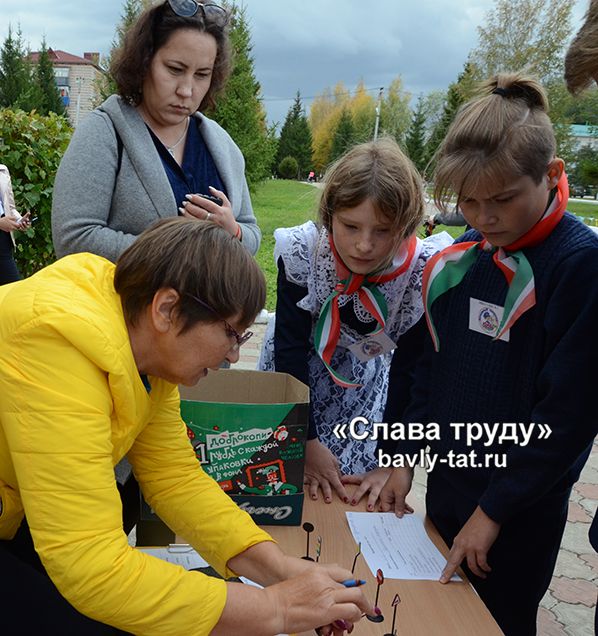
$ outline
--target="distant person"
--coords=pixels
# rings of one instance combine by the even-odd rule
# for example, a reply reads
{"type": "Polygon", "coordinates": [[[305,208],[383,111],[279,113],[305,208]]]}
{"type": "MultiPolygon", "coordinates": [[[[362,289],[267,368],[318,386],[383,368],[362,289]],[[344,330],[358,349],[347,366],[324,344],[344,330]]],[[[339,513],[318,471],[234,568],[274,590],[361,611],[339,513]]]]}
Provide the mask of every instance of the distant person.
{"type": "Polygon", "coordinates": [[[14,231],[23,231],[29,228],[31,223],[29,211],[22,216],[16,209],[9,170],[6,165],[0,164],[0,285],[2,285],[19,280],[21,277],[14,259],[14,250],[15,244],[14,231]]]}
{"type": "MultiPolygon", "coordinates": [[[[116,265],[93,254],[77,254],[63,258],[27,279],[0,289],[0,556],[3,634],[96,636],[113,634],[222,636],[303,632],[324,625],[331,634],[334,621],[358,622],[363,612],[376,612],[360,590],[341,585],[352,573],[337,566],[324,566],[286,555],[200,468],[180,416],[179,383],[190,387],[218,368],[223,360],[238,361],[240,347],[250,334],[245,331],[265,303],[265,280],[254,259],[227,232],[211,223],[177,218],[159,221],[122,254],[116,265]],[[226,579],[241,574],[267,587],[262,589],[190,571],[131,548],[123,531],[120,501],[112,468],[127,455],[149,504],[226,579]]],[[[345,633],[335,624],[335,635],[345,633]]]]}
{"type": "Polygon", "coordinates": [[[314,171],[310,171],[308,175],[308,182],[313,183],[315,182],[315,173],[314,171]]]}
{"type": "Polygon", "coordinates": [[[423,197],[421,180],[414,167],[393,140],[383,139],[353,147],[327,171],[319,207],[319,222],[275,230],[275,257],[278,267],[277,298],[275,325],[270,324],[262,350],[261,368],[289,373],[310,387],[310,422],[306,454],[305,477],[311,498],[317,499],[320,490],[326,503],[331,503],[333,490],[346,502],[350,499],[344,483],[360,484],[352,498],[355,503],[368,491],[371,510],[390,470],[376,470],[376,441],[336,438],[334,427],[361,415],[369,421],[363,428],[370,432],[374,422],[382,421],[388,393],[397,404],[409,394],[410,374],[421,348],[424,327],[422,321],[421,275],[426,259],[453,240],[445,233],[423,241],[414,236],[423,219],[423,197]],[[392,360],[394,386],[388,387],[392,360]]]}
{"type": "Polygon", "coordinates": [[[230,17],[227,10],[213,3],[204,4],[193,0],[167,0],[144,11],[128,31],[122,47],[113,57],[111,69],[118,91],[80,123],[62,160],[55,180],[52,210],[53,240],[57,256],[78,252],[91,252],[115,261],[143,230],[160,218],[180,215],[214,222],[242,242],[251,254],[257,253],[261,236],[252,208],[244,171],[244,159],[238,147],[224,130],[200,111],[214,105],[218,93],[225,87],[230,71],[230,47],[227,26],[230,17]]]}
{"type": "MultiPolygon", "coordinates": [[[[578,94],[593,83],[598,83],[598,0],[591,0],[584,23],[577,33],[566,54],[565,61],[565,78],[568,90],[573,94],[578,94]]],[[[590,529],[589,536],[592,547],[598,552],[598,511],[594,516],[590,529]]],[[[598,636],[598,598],[595,614],[595,634],[598,636]]],[[[598,232],[598,228],[593,227],[594,231],[598,232]]]]}
{"type": "MultiPolygon", "coordinates": [[[[566,209],[569,191],[563,161],[556,156],[556,143],[544,90],[538,82],[522,74],[500,74],[483,84],[480,95],[460,108],[438,152],[435,171],[435,201],[446,206],[454,197],[471,228],[455,244],[431,258],[425,268],[423,292],[430,337],[415,374],[411,402],[399,421],[437,423],[440,435],[397,442],[395,453],[413,455],[430,446],[430,454],[439,458],[427,480],[426,512],[451,550],[440,581],[447,584],[460,564],[506,636],[534,636],[538,606],[550,583],[567,517],[569,494],[586,460],[598,426],[595,379],[598,339],[594,337],[598,312],[598,237],[566,209]]],[[[404,500],[412,485],[413,468],[395,468],[380,495],[382,510],[393,510],[400,516],[411,510],[404,500]]]]}

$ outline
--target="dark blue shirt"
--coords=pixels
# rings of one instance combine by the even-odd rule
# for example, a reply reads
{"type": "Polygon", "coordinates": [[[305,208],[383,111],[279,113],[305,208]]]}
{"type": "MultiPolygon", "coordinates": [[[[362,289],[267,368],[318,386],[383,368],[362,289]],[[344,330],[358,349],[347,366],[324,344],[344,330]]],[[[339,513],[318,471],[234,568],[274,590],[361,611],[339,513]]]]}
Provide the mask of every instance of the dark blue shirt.
{"type": "Polygon", "coordinates": [[[180,167],[164,145],[148,126],[149,131],[160,156],[165,171],[172,188],[178,208],[186,199],[186,194],[211,194],[207,186],[211,186],[227,194],[213,159],[200,132],[201,120],[196,117],[191,117],[188,130],[182,165],[180,167]]]}

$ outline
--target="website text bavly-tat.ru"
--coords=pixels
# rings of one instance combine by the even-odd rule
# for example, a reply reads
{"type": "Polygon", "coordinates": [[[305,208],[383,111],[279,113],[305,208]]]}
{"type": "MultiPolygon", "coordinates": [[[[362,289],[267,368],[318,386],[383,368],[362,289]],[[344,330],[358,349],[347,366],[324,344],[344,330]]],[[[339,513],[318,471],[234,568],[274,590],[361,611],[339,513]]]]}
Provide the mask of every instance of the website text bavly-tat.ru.
{"type": "MultiPolygon", "coordinates": [[[[479,448],[480,444],[486,447],[503,444],[525,446],[536,439],[544,440],[550,437],[552,431],[548,425],[539,423],[522,423],[506,422],[502,423],[454,422],[449,427],[451,438],[458,442],[465,441],[465,445],[471,449],[465,452],[448,451],[444,454],[433,453],[424,447],[414,453],[388,453],[379,448],[377,452],[379,466],[395,468],[420,466],[430,473],[437,465],[445,465],[451,468],[507,468],[507,452],[481,452],[470,447],[475,445],[479,448]]],[[[441,440],[441,429],[439,423],[391,423],[377,422],[371,423],[364,417],[359,416],[353,418],[349,423],[337,424],[332,433],[339,439],[374,440],[421,441],[425,444],[441,440]]]]}

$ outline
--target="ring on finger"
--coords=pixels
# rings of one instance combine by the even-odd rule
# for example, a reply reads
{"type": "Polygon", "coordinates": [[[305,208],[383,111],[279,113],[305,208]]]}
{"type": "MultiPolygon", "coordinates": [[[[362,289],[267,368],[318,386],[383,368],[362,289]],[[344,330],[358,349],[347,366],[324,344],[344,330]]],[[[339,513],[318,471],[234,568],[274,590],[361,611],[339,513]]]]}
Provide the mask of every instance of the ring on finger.
{"type": "Polygon", "coordinates": [[[207,212],[207,216],[205,218],[206,221],[210,221],[212,214],[209,212],[207,212]]]}

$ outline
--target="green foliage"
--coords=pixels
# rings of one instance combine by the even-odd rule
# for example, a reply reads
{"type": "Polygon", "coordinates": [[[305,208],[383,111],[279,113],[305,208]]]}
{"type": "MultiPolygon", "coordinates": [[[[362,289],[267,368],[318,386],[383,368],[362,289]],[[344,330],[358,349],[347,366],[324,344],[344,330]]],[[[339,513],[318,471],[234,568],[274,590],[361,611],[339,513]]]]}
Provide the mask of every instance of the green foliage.
{"type": "Polygon", "coordinates": [[[355,142],[355,131],[352,119],[349,111],[345,108],[342,112],[332,140],[332,145],[331,149],[330,160],[334,161],[346,152],[355,142]]]}
{"type": "Polygon", "coordinates": [[[61,115],[65,113],[64,105],[59,95],[54,78],[53,66],[49,56],[45,38],[40,49],[38,63],[32,66],[24,46],[20,29],[14,37],[10,25],[8,35],[0,50],[0,107],[4,107],[29,111],[35,111],[43,115],[53,112],[61,115]]]}
{"type": "Polygon", "coordinates": [[[224,94],[219,97],[214,112],[210,114],[231,136],[239,146],[245,158],[247,183],[252,191],[261,180],[269,176],[276,148],[276,143],[273,128],[269,129],[266,124],[266,114],[260,99],[261,88],[255,77],[254,70],[254,62],[251,56],[252,47],[250,33],[244,8],[232,6],[230,39],[234,53],[234,62],[233,71],[224,94]]]}
{"type": "Polygon", "coordinates": [[[476,81],[475,79],[478,73],[476,66],[470,62],[466,62],[463,70],[458,77],[457,82],[451,84],[448,90],[442,116],[432,131],[429,139],[426,145],[426,150],[425,165],[433,161],[434,156],[438,148],[442,142],[460,106],[471,98],[474,92],[476,81]]]}
{"type": "Polygon", "coordinates": [[[533,74],[543,81],[562,77],[563,69],[564,43],[568,41],[571,34],[571,12],[576,0],[495,0],[495,7],[487,13],[485,25],[478,28],[479,42],[477,47],[472,53],[472,60],[479,68],[481,78],[487,78],[499,72],[525,70],[533,74]]]}
{"type": "Polygon", "coordinates": [[[0,155],[10,171],[17,209],[22,213],[31,211],[31,216],[39,218],[27,232],[17,234],[17,248],[15,256],[22,275],[29,275],[49,264],[55,260],[51,232],[51,204],[53,184],[58,166],[71,137],[72,131],[66,119],[53,113],[43,116],[34,113],[28,114],[21,110],[2,109],[0,113],[0,155]]]}
{"type": "Polygon", "coordinates": [[[569,177],[570,183],[585,187],[598,185],[598,151],[589,145],[584,145],[576,154],[576,160],[569,170],[569,177]]]}
{"type": "Polygon", "coordinates": [[[598,126],[598,88],[594,87],[586,90],[579,96],[575,99],[571,99],[567,106],[566,117],[576,124],[598,126]]]}
{"type": "Polygon", "coordinates": [[[48,49],[44,37],[39,53],[38,63],[35,68],[34,76],[36,87],[36,101],[35,110],[42,115],[46,115],[53,112],[62,116],[65,112],[65,107],[57,89],[54,73],[53,66],[48,53],[48,49]]]}
{"type": "Polygon", "coordinates": [[[426,116],[424,111],[425,105],[423,96],[420,95],[412,119],[411,125],[408,132],[406,140],[406,150],[408,155],[420,172],[424,169],[426,164],[425,149],[425,122],[426,116]]]}
{"type": "Polygon", "coordinates": [[[23,106],[27,107],[26,103],[29,99],[32,88],[30,68],[26,60],[26,52],[20,28],[13,34],[11,26],[9,24],[8,34],[0,50],[0,107],[23,106]]]}
{"type": "Polygon", "coordinates": [[[402,81],[400,75],[391,82],[381,103],[380,124],[380,128],[381,134],[387,135],[393,137],[401,147],[404,147],[406,134],[410,124],[411,116],[410,101],[412,95],[404,91],[402,81]]]}
{"type": "Polygon", "coordinates": [[[287,114],[278,142],[278,146],[276,160],[278,166],[287,157],[294,157],[298,165],[298,169],[295,174],[289,177],[284,175],[279,172],[279,176],[286,178],[296,178],[297,174],[301,179],[306,177],[312,165],[312,153],[311,149],[312,139],[311,133],[301,101],[300,93],[298,92],[294,102],[287,114]]]}
{"type": "Polygon", "coordinates": [[[274,240],[273,233],[276,228],[296,226],[310,220],[315,220],[317,216],[316,210],[320,192],[318,188],[300,182],[281,180],[266,180],[258,185],[252,197],[253,208],[263,236],[261,246],[256,259],[265,275],[267,284],[267,301],[266,306],[269,311],[274,311],[276,303],[276,292],[277,270],[273,255],[274,247],[274,240]]]}
{"type": "Polygon", "coordinates": [[[298,175],[299,166],[297,161],[294,157],[290,156],[285,156],[282,160],[278,166],[277,171],[281,178],[286,179],[296,179],[298,175]]]}
{"type": "Polygon", "coordinates": [[[102,59],[101,66],[105,73],[95,81],[95,89],[100,97],[100,103],[106,99],[111,95],[117,93],[117,87],[109,71],[112,57],[115,51],[123,45],[125,36],[128,30],[135,21],[141,12],[151,4],[151,0],[125,0],[120,22],[117,26],[110,53],[102,59]]]}

